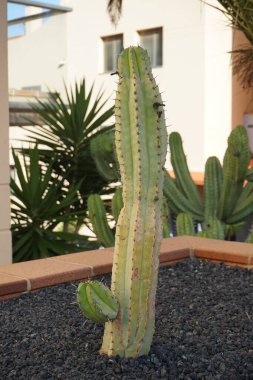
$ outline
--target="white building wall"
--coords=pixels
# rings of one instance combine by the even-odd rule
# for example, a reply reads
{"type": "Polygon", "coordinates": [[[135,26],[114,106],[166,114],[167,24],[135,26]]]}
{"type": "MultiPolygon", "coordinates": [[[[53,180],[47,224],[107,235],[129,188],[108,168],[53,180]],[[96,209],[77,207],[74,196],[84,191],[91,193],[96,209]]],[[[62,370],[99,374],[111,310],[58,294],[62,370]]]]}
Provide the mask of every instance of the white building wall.
{"type": "MultiPolygon", "coordinates": [[[[62,89],[57,62],[66,59],[66,64],[61,70],[68,83],[72,83],[84,76],[89,87],[96,80],[96,90],[103,86],[106,95],[113,99],[116,78],[101,72],[103,54],[101,37],[123,33],[125,47],[138,43],[138,30],[163,27],[163,66],[153,70],[161,90],[166,106],[167,123],[170,132],[174,130],[181,132],[191,171],[203,171],[206,158],[211,155],[222,157],[226,147],[226,140],[231,128],[231,73],[229,55],[232,45],[231,31],[227,26],[226,19],[217,11],[205,6],[201,0],[124,0],[122,16],[116,28],[111,23],[106,10],[107,0],[61,0],[62,5],[73,7],[73,12],[52,18],[39,29],[25,37],[10,42],[10,87],[17,87],[35,85],[39,82],[52,88],[62,89]],[[17,60],[22,63],[21,68],[15,73],[17,60]],[[23,57],[25,50],[27,57],[23,57]]],[[[216,4],[216,0],[209,0],[216,4]]]]}
{"type": "MultiPolygon", "coordinates": [[[[73,7],[73,12],[67,16],[67,37],[68,55],[67,76],[69,83],[85,75],[89,84],[95,80],[98,87],[103,84],[109,97],[115,88],[115,79],[108,74],[101,73],[102,47],[101,37],[124,33],[124,47],[138,43],[138,36],[137,31],[150,28],[163,27],[163,66],[153,70],[161,89],[166,106],[167,123],[170,127],[169,131],[178,130],[183,137],[184,145],[191,171],[203,171],[206,158],[210,155],[217,155],[222,158],[226,145],[226,140],[231,128],[231,73],[229,52],[232,46],[232,34],[230,28],[226,28],[226,19],[217,11],[206,6],[199,0],[147,0],[143,1],[129,0],[124,0],[122,16],[116,28],[111,23],[106,11],[107,0],[95,0],[91,3],[83,0],[63,0],[63,4],[73,7]]],[[[170,167],[169,160],[166,165],[170,167]]]]}
{"type": "Polygon", "coordinates": [[[63,78],[65,79],[67,53],[66,48],[66,15],[62,15],[49,18],[48,22],[41,24],[41,28],[37,26],[33,31],[31,24],[28,30],[31,31],[24,36],[16,38],[10,39],[8,44],[9,54],[9,88],[20,89],[24,87],[35,86],[41,86],[41,91],[47,91],[48,87],[53,90],[63,91],[63,78]]]}
{"type": "MultiPolygon", "coordinates": [[[[225,23],[224,16],[215,9],[211,7],[205,7],[205,42],[204,40],[205,52],[204,97],[205,98],[204,115],[204,122],[205,132],[203,141],[205,158],[206,159],[210,156],[216,155],[222,161],[227,144],[227,138],[231,131],[232,121],[232,77],[231,56],[229,53],[232,49],[232,28],[224,28],[225,23]]],[[[216,1],[211,2],[216,6],[216,1]]]]}

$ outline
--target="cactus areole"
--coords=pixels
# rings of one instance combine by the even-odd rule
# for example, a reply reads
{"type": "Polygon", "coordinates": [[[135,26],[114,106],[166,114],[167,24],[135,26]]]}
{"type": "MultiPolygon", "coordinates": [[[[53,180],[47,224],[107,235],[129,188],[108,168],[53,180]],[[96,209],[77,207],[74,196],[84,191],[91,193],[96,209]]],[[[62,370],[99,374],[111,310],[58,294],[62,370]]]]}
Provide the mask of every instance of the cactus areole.
{"type": "Polygon", "coordinates": [[[116,229],[116,236],[113,263],[111,292],[117,301],[119,306],[117,317],[106,322],[102,346],[100,352],[109,356],[136,357],[149,353],[154,331],[155,317],[155,300],[159,262],[159,250],[162,233],[162,218],[161,214],[163,181],[163,168],[166,156],[167,136],[164,117],[163,104],[159,90],[151,71],[151,65],[147,52],[140,47],[130,47],[121,53],[118,63],[118,74],[119,78],[115,106],[116,128],[115,132],[116,148],[120,169],[123,192],[123,207],[120,213],[116,229]]]}

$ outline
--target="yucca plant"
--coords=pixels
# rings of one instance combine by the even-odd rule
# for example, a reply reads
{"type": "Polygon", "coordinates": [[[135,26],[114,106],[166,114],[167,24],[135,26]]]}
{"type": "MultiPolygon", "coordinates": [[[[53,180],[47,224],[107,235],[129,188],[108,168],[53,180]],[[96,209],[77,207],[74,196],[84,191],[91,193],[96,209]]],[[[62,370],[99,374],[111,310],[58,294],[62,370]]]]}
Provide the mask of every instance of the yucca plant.
{"type": "MultiPolygon", "coordinates": [[[[69,89],[65,86],[65,91],[66,103],[63,99],[63,97],[56,93],[51,94],[50,98],[45,101],[38,100],[38,104],[31,106],[41,119],[40,125],[26,128],[29,132],[29,140],[38,145],[40,160],[47,165],[51,163],[53,158],[52,168],[58,177],[65,179],[64,184],[67,190],[72,185],[78,185],[80,196],[73,205],[76,211],[82,210],[86,210],[87,197],[93,193],[97,193],[101,194],[111,181],[102,176],[97,166],[96,159],[95,153],[91,152],[91,142],[99,138],[100,144],[104,137],[108,150],[108,131],[113,130],[113,126],[104,127],[104,125],[113,114],[113,107],[105,109],[107,100],[103,100],[103,93],[101,90],[96,96],[94,93],[94,85],[87,92],[85,80],[83,79],[80,84],[76,83],[74,87],[69,89]]],[[[110,156],[107,151],[107,158],[110,156]]]]}
{"type": "MultiPolygon", "coordinates": [[[[57,227],[66,221],[72,220],[77,216],[72,205],[76,202],[77,186],[71,186],[66,193],[63,184],[64,178],[59,177],[53,170],[54,160],[46,167],[40,164],[39,159],[39,152],[37,146],[18,156],[13,150],[13,155],[17,177],[16,182],[12,177],[10,182],[12,197],[11,204],[13,250],[13,258],[14,262],[24,261],[43,258],[77,251],[90,249],[94,247],[93,243],[89,242],[86,237],[75,233],[69,233],[61,232],[57,227]]],[[[84,218],[84,212],[79,212],[78,216],[84,218]]]]}

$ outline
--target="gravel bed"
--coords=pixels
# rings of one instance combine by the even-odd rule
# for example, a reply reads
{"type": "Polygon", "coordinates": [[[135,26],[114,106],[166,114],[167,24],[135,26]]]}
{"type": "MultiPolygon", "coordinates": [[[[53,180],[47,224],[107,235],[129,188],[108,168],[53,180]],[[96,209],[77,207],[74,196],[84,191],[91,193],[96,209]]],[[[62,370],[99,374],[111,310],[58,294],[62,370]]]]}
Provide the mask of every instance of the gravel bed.
{"type": "MultiPolygon", "coordinates": [[[[76,283],[59,285],[15,298],[0,303],[0,379],[30,380],[53,379],[70,380],[119,379],[123,380],[142,379],[184,379],[219,379],[224,380],[253,379],[253,271],[192,259],[180,262],[172,267],[164,267],[160,269],[156,311],[156,330],[150,354],[136,359],[109,358],[98,354],[103,332],[103,325],[98,325],[84,318],[76,303],[76,283]]],[[[103,276],[102,281],[110,283],[110,276],[103,276]]]]}

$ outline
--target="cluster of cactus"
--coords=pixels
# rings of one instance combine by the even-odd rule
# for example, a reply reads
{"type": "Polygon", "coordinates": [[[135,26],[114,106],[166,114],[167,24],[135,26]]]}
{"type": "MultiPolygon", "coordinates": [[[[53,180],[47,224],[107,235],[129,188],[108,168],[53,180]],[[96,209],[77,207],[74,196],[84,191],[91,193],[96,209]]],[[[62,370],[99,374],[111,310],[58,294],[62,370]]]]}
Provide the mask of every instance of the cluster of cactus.
{"type": "Polygon", "coordinates": [[[159,250],[162,231],[163,174],[163,167],[165,162],[167,145],[167,136],[161,95],[152,74],[150,61],[147,52],[139,47],[130,47],[122,52],[119,58],[118,67],[119,80],[115,106],[116,129],[115,134],[116,149],[121,175],[123,204],[116,227],[115,247],[114,251],[111,289],[91,281],[78,285],[78,300],[83,313],[88,317],[98,322],[105,322],[105,329],[101,351],[102,354],[125,357],[135,357],[149,353],[154,331],[155,315],[155,299],[159,261],[159,250]]]}
{"type": "Polygon", "coordinates": [[[203,231],[198,235],[209,237],[231,239],[235,238],[236,234],[244,224],[248,217],[253,214],[253,183],[251,182],[253,178],[252,170],[248,169],[250,158],[250,152],[247,132],[244,126],[237,126],[231,133],[228,139],[228,145],[222,165],[217,157],[209,157],[205,164],[204,187],[204,197],[201,196],[191,176],[189,171],[185,154],[183,150],[181,137],[179,133],[175,132],[170,134],[169,143],[171,155],[171,161],[175,175],[175,180],[166,172],[164,183],[164,193],[166,197],[170,208],[175,215],[184,214],[188,214],[195,222],[201,224],[203,231]]]}
{"type": "MultiPolygon", "coordinates": [[[[189,235],[220,239],[234,239],[247,219],[253,212],[253,169],[248,169],[250,154],[247,132],[243,126],[237,126],[231,133],[228,139],[228,146],[224,158],[223,167],[217,157],[209,157],[205,165],[204,188],[204,197],[201,196],[190,174],[185,154],[183,150],[181,136],[176,132],[172,132],[169,140],[171,155],[171,160],[175,174],[175,179],[171,178],[166,171],[164,185],[164,197],[162,215],[164,221],[163,226],[163,237],[168,237],[173,235],[189,235]],[[171,217],[171,211],[176,217],[175,226],[171,217]],[[201,231],[197,231],[197,225],[201,226],[201,231]]],[[[114,245],[114,238],[115,230],[109,227],[103,203],[96,195],[97,201],[89,205],[90,218],[98,240],[105,247],[114,245]]],[[[112,205],[117,204],[119,213],[122,202],[120,193],[113,198],[112,205]]],[[[247,243],[253,241],[253,232],[247,239],[247,243]]]]}
{"type": "Polygon", "coordinates": [[[190,236],[194,236],[224,240],[225,237],[223,224],[216,218],[210,218],[205,224],[202,228],[201,231],[197,231],[197,226],[191,215],[187,213],[179,213],[176,218],[176,233],[178,236],[182,236],[186,235],[190,236]]]}

